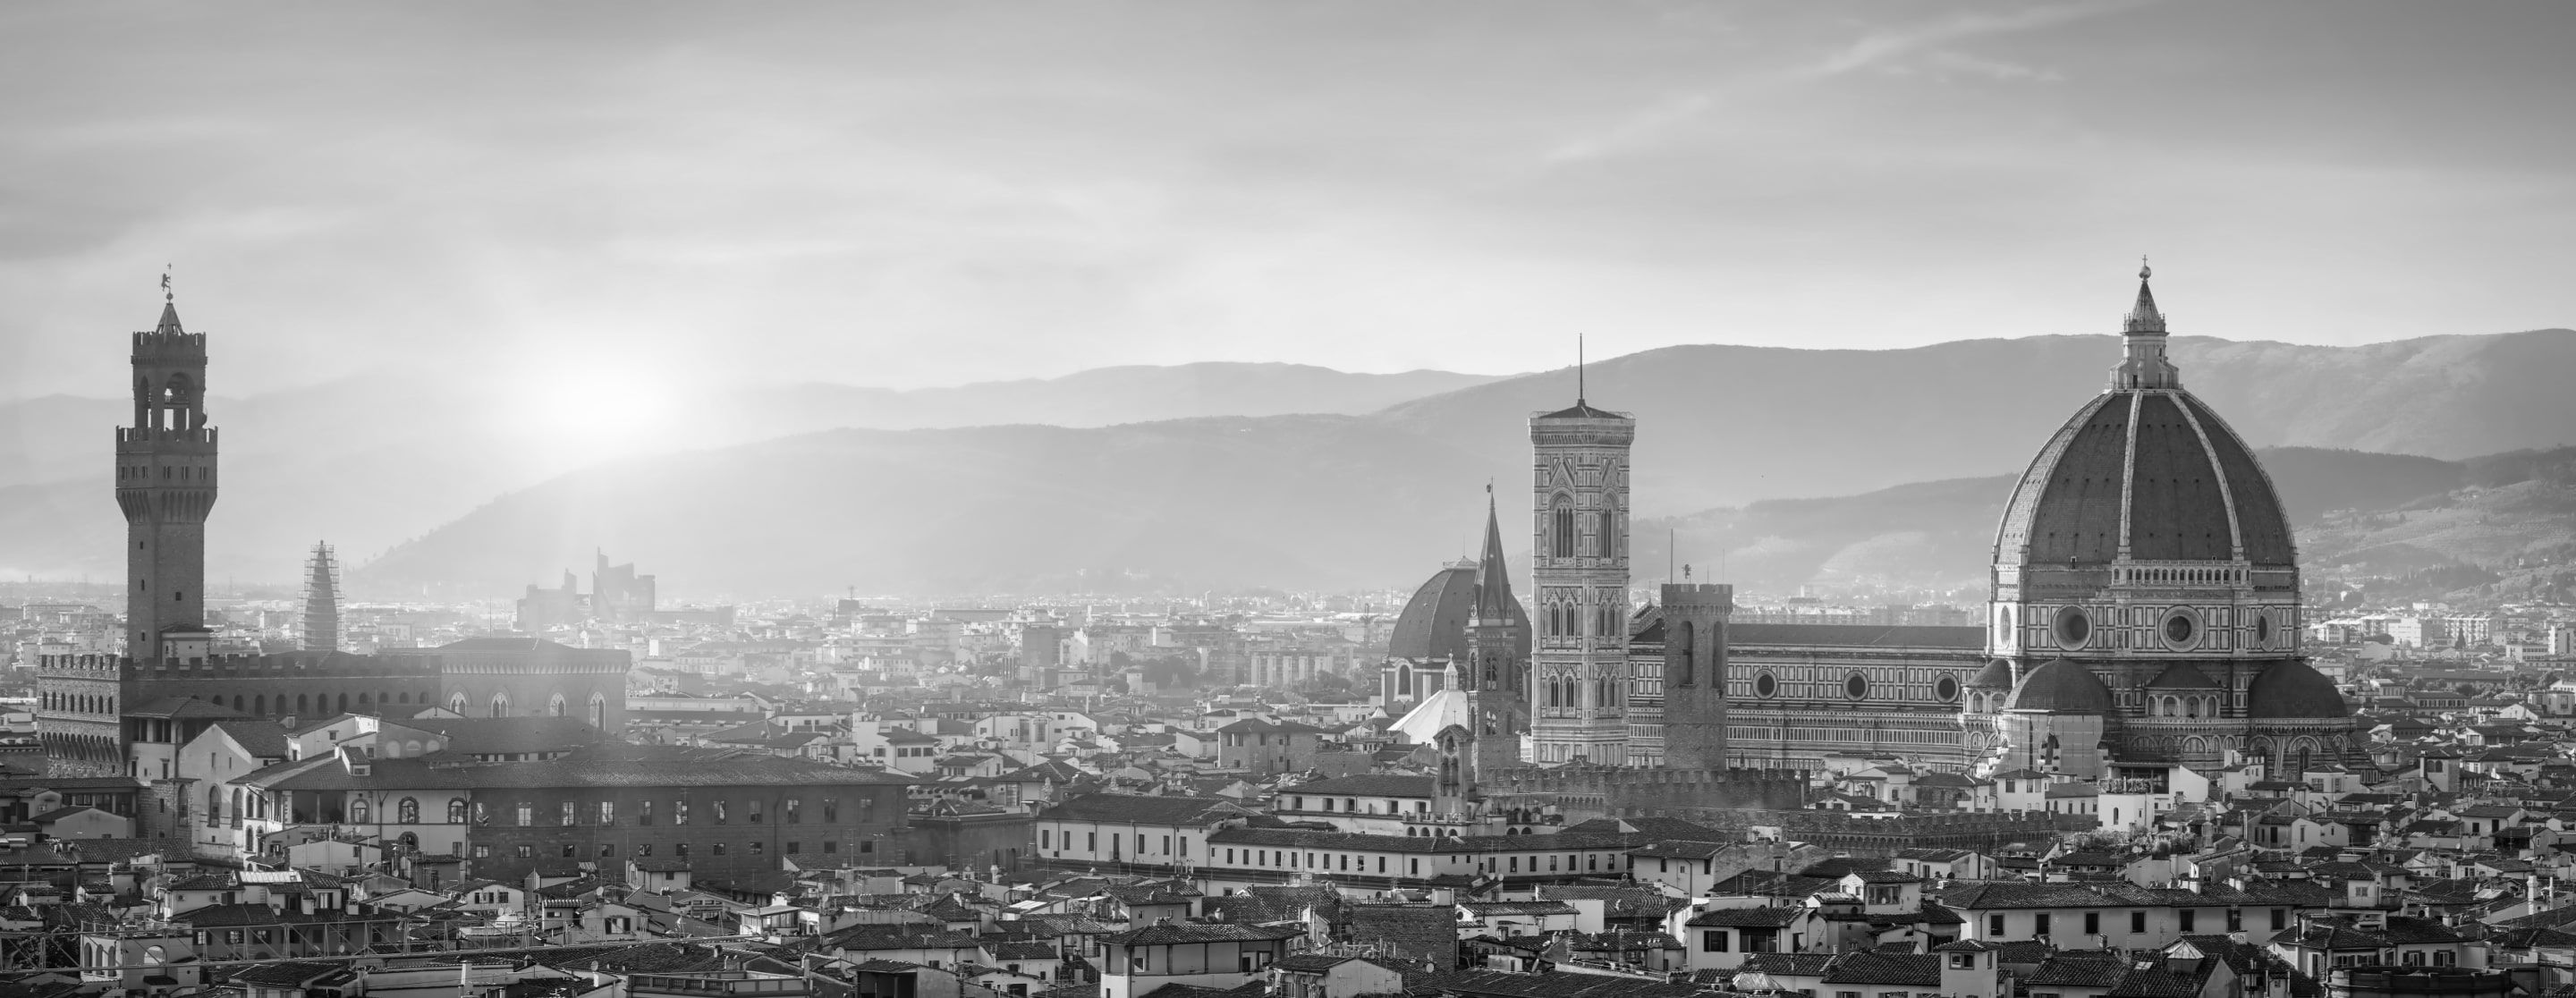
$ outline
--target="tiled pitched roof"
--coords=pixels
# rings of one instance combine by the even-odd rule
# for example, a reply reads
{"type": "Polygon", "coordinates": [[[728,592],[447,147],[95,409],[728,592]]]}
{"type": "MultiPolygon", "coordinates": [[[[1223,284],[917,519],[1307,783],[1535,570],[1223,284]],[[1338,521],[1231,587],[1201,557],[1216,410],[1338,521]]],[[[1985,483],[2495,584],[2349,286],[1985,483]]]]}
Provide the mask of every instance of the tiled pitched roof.
{"type": "Polygon", "coordinates": [[[1936,989],[1941,985],[1940,957],[1930,954],[1894,953],[1865,951],[1845,954],[1823,974],[1822,984],[1841,984],[1897,985],[1936,989]]]}

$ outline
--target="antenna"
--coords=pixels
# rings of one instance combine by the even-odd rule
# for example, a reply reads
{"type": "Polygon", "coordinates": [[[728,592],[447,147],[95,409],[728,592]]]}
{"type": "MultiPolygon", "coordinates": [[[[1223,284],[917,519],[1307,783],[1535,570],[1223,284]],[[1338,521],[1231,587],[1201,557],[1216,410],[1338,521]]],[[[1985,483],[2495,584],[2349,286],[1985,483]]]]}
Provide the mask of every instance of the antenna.
{"type": "Polygon", "coordinates": [[[1584,337],[1583,333],[1578,333],[1578,363],[1577,367],[1578,381],[1578,405],[1584,404],[1586,400],[1585,379],[1585,360],[1584,337]]]}

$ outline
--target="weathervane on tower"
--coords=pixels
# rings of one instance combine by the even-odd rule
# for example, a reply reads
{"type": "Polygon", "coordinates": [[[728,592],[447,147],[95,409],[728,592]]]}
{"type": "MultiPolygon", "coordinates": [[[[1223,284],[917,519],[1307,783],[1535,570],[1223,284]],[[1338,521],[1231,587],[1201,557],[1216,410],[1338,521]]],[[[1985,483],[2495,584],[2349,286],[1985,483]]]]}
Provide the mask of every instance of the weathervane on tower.
{"type": "Polygon", "coordinates": [[[165,263],[165,269],[160,281],[160,285],[165,295],[165,302],[175,302],[172,286],[171,265],[165,263]]]}

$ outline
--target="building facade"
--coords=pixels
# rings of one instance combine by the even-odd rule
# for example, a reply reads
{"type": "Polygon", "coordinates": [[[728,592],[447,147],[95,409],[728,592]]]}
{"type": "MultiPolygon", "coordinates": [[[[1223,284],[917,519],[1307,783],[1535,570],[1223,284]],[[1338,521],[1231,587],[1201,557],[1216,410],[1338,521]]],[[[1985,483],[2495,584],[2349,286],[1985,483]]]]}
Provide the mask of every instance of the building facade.
{"type": "Polygon", "coordinates": [[[1618,766],[1627,762],[1626,733],[1629,454],[1637,424],[1631,415],[1593,408],[1580,397],[1571,408],[1534,415],[1529,422],[1533,452],[1533,618],[1536,625],[1529,692],[1531,724],[1528,761],[1542,765],[1584,764],[1618,766]]]}

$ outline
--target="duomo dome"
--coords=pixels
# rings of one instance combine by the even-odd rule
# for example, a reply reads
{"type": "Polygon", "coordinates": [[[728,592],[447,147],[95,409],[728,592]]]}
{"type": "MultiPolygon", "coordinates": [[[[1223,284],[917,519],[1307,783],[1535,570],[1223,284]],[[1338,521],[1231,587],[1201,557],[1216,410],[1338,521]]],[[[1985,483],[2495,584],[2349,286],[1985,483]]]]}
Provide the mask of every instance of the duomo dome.
{"type": "Polygon", "coordinates": [[[1993,567],[1987,650],[2017,679],[1992,716],[1970,725],[1971,742],[1983,739],[1988,770],[2040,768],[2093,776],[2122,761],[2214,765],[2233,751],[2289,772],[2344,752],[2350,745],[2351,713],[2331,681],[2303,663],[2299,647],[2299,577],[2293,534],[2278,495],[2250,448],[2206,403],[2186,391],[2166,353],[2167,326],[2142,270],[2136,303],[2123,322],[2123,357],[2102,393],[2087,401],[2045,442],[2016,486],[1999,525],[1993,567]]]}

